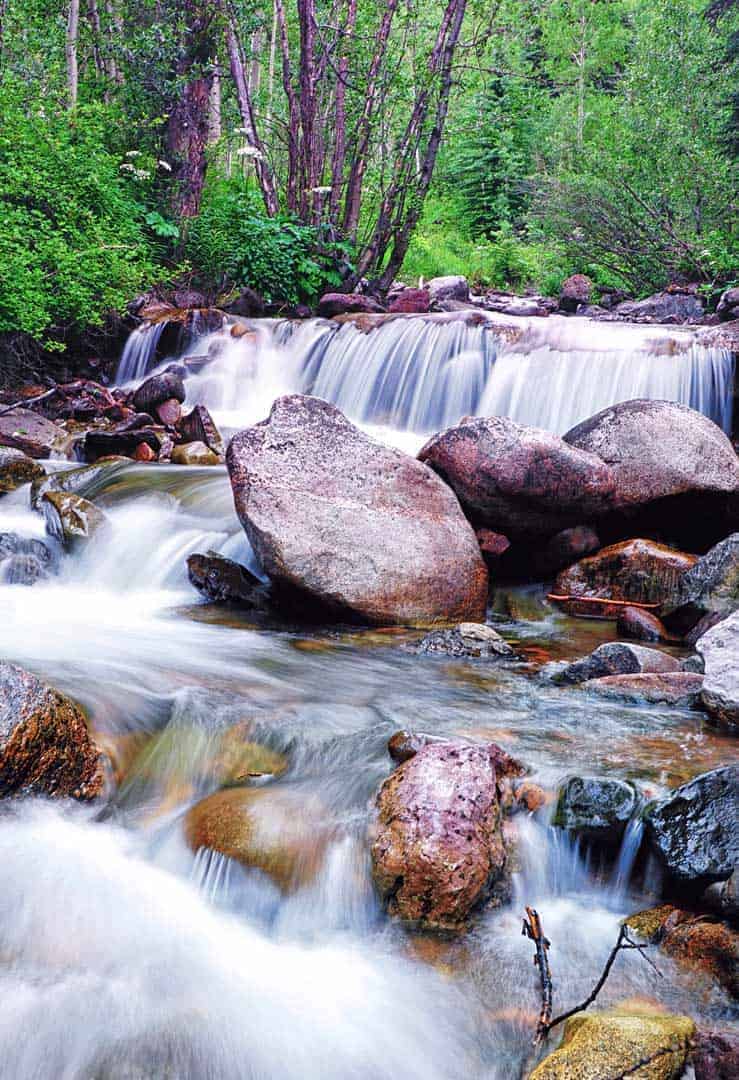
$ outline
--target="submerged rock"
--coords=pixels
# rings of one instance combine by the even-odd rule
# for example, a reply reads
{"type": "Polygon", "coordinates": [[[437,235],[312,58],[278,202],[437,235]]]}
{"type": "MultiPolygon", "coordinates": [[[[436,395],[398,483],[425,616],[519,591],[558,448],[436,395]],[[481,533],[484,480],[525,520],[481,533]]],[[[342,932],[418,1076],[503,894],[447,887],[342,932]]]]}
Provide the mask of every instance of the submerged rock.
{"type": "Polygon", "coordinates": [[[56,471],[40,477],[33,481],[31,488],[31,506],[38,510],[42,509],[42,499],[47,491],[56,491],[77,494],[99,484],[103,486],[106,480],[112,478],[125,467],[130,466],[131,462],[129,458],[120,456],[112,456],[101,459],[93,464],[67,470],[56,471]]]}
{"type": "Polygon", "coordinates": [[[173,464],[189,466],[211,466],[219,464],[221,460],[218,455],[202,442],[190,442],[174,446],[171,450],[170,459],[173,464]]]}
{"type": "Polygon", "coordinates": [[[566,1023],[560,1047],[541,1062],[530,1075],[529,1080],[615,1080],[632,1073],[642,1080],[677,1080],[682,1075],[695,1026],[691,1018],[632,1007],[626,1002],[621,1008],[595,1014],[580,1014],[572,1017],[566,1023]]]}
{"type": "Polygon", "coordinates": [[[196,804],[185,816],[185,836],[190,847],[195,851],[205,848],[235,859],[244,866],[262,871],[284,892],[289,893],[314,880],[322,864],[330,832],[325,822],[325,810],[315,796],[283,784],[260,787],[235,787],[222,790],[196,804]]]}
{"type": "Polygon", "coordinates": [[[264,607],[267,603],[267,591],[263,583],[244,566],[213,551],[204,554],[194,553],[187,558],[188,577],[191,583],[211,602],[232,603],[249,607],[264,607]]]}
{"type": "Polygon", "coordinates": [[[377,796],[377,820],[371,850],[374,881],[391,915],[424,927],[455,929],[461,927],[473,908],[488,898],[505,881],[506,861],[496,783],[496,772],[488,747],[436,741],[425,746],[396,769],[383,784],[377,796]]]}
{"type": "Polygon", "coordinates": [[[77,495],[60,491],[46,491],[43,496],[41,504],[46,522],[47,530],[52,537],[68,547],[88,540],[107,526],[108,520],[103,512],[98,509],[93,503],[77,495]]]}
{"type": "Polygon", "coordinates": [[[541,429],[525,427],[506,417],[471,418],[433,437],[420,451],[419,459],[429,465],[452,487],[469,517],[477,524],[512,537],[545,537],[603,514],[610,508],[615,483],[608,466],[595,455],[575,449],[557,436],[541,429]]]}
{"type": "Polygon", "coordinates": [[[719,723],[733,729],[739,727],[739,611],[724,619],[700,637],[695,646],[704,662],[705,675],[702,694],[703,705],[714,719],[719,723]]]}
{"type": "Polygon", "coordinates": [[[711,543],[726,533],[725,522],[735,514],[739,490],[739,461],[730,440],[715,423],[702,414],[684,405],[667,401],[633,400],[607,408],[574,428],[563,437],[566,442],[576,448],[597,455],[609,466],[615,481],[615,509],[628,518],[635,518],[685,542],[711,543]]]}
{"type": "Polygon", "coordinates": [[[433,631],[425,637],[417,645],[408,647],[410,651],[426,655],[440,655],[456,658],[479,659],[490,659],[503,657],[514,658],[516,654],[512,648],[492,627],[477,623],[462,623],[452,629],[433,631]]]}
{"type": "Polygon", "coordinates": [[[573,662],[555,675],[555,681],[562,683],[577,683],[609,676],[633,675],[645,673],[668,673],[681,671],[679,660],[661,651],[630,643],[620,642],[607,642],[597,647],[592,653],[573,662]]]}
{"type": "Polygon", "coordinates": [[[473,530],[463,516],[454,494],[426,466],[394,449],[380,445],[352,425],[336,407],[316,398],[294,395],[276,400],[268,420],[235,435],[228,449],[227,460],[237,512],[258,559],[277,589],[330,612],[382,624],[422,624],[482,619],[487,601],[487,573],[473,530]]]}
{"type": "Polygon", "coordinates": [[[50,549],[39,539],[22,537],[16,534],[0,533],[0,583],[32,586],[38,581],[48,578],[55,568],[55,558],[50,549]]]}
{"type": "Polygon", "coordinates": [[[90,736],[84,716],[76,704],[17,665],[0,662],[0,796],[28,794],[78,798],[84,800],[95,798],[103,791],[104,778],[101,755],[90,736]]]}
{"type": "Polygon", "coordinates": [[[629,821],[633,816],[638,805],[638,795],[633,785],[620,780],[597,777],[572,776],[560,787],[552,825],[590,839],[615,845],[619,842],[629,821]]]}
{"type": "Polygon", "coordinates": [[[555,592],[576,597],[594,597],[641,603],[671,604],[679,594],[684,575],[697,563],[697,557],[646,539],[634,539],[603,548],[596,554],[581,560],[560,573],[555,582],[555,592]]]}
{"type": "Polygon", "coordinates": [[[668,797],[650,805],[645,814],[648,841],[667,874],[677,885],[700,891],[712,882],[728,879],[739,862],[739,765],[729,765],[701,775],[679,788],[668,797]]]}
{"type": "Polygon", "coordinates": [[[599,695],[637,704],[663,704],[681,708],[696,708],[700,704],[703,676],[699,673],[681,670],[662,673],[643,673],[606,676],[589,680],[585,685],[586,689],[599,695]]]}
{"type": "Polygon", "coordinates": [[[19,408],[0,415],[0,446],[18,449],[34,459],[51,458],[54,453],[63,451],[68,442],[68,435],[61,427],[30,410],[19,408]]]}
{"type": "Polygon", "coordinates": [[[38,462],[21,450],[10,447],[0,446],[0,494],[11,492],[24,485],[45,476],[45,470],[38,462]]]}

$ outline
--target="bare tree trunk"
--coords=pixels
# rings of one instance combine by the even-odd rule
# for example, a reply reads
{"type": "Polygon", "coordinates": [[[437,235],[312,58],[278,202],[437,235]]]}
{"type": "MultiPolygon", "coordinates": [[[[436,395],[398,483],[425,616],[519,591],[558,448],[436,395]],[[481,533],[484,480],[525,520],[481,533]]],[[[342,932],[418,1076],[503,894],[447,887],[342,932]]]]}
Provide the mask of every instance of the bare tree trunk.
{"type": "Polygon", "coordinates": [[[122,85],[124,81],[123,76],[116,63],[114,42],[116,37],[120,38],[122,35],[122,24],[114,6],[113,0],[105,0],[105,9],[107,17],[108,57],[108,70],[110,78],[118,85],[122,85]]]}
{"type": "Polygon", "coordinates": [[[273,0],[273,17],[270,44],[268,79],[267,118],[269,124],[272,118],[275,65],[278,24],[276,5],[273,0]]]}
{"type": "Polygon", "coordinates": [[[226,35],[231,74],[233,79],[243,125],[250,143],[259,156],[255,158],[255,170],[268,214],[275,217],[279,211],[279,202],[271,168],[266,156],[265,148],[258,135],[246,72],[243,50],[238,36],[234,19],[227,16],[226,35]]]}
{"type": "Polygon", "coordinates": [[[88,0],[88,6],[87,13],[92,32],[93,48],[93,53],[96,71],[99,77],[106,74],[105,64],[101,52],[101,43],[102,35],[100,18],[96,0],[88,0]]]}
{"type": "Polygon", "coordinates": [[[214,52],[211,27],[214,10],[206,0],[187,0],[185,8],[187,41],[176,70],[182,89],[170,113],[167,134],[167,146],[173,161],[176,188],[175,209],[182,218],[195,217],[199,211],[207,164],[206,151],[208,144],[211,89],[213,80],[212,58],[214,52]]]}
{"type": "Polygon", "coordinates": [[[294,88],[285,11],[283,0],[275,0],[275,6],[282,57],[282,71],[283,85],[288,103],[289,112],[288,149],[287,205],[290,210],[298,211],[298,179],[300,167],[300,134],[301,112],[299,102],[294,88]]]}
{"type": "Polygon", "coordinates": [[[79,22],[79,0],[70,0],[67,23],[65,49],[67,76],[68,101],[71,108],[76,107],[78,96],[78,44],[79,22]]]}
{"type": "Polygon", "coordinates": [[[217,57],[214,64],[213,76],[210,93],[208,115],[208,145],[214,145],[222,138],[222,125],[221,108],[222,104],[221,75],[217,57]]]}
{"type": "Polygon", "coordinates": [[[349,50],[353,40],[357,9],[357,0],[348,0],[346,19],[342,30],[343,46],[341,52],[337,74],[337,83],[335,101],[335,136],[331,178],[331,190],[329,200],[329,214],[332,222],[337,219],[342,191],[346,153],[346,87],[349,70],[349,50]]]}

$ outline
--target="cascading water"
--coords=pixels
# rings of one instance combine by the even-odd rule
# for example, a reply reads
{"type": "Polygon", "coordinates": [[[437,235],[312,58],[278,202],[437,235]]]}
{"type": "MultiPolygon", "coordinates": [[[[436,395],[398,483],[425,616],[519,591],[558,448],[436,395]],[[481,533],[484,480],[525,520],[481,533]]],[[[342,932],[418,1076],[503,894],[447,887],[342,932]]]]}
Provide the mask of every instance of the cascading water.
{"type": "Polygon", "coordinates": [[[122,384],[132,381],[142,379],[152,367],[161,335],[166,325],[165,321],[151,324],[145,323],[134,329],[127,339],[118,367],[116,377],[118,382],[122,384]]]}
{"type": "Polygon", "coordinates": [[[512,319],[460,313],[451,315],[396,318],[337,323],[314,319],[300,324],[263,321],[254,333],[233,339],[229,328],[193,343],[191,354],[208,354],[214,358],[187,380],[188,401],[205,403],[225,428],[234,429],[263,419],[276,395],[295,392],[309,393],[333,402],[355,421],[412,450],[418,447],[426,436],[458,422],[463,415],[507,415],[521,423],[561,433],[609,405],[634,398],[673,400],[697,408],[730,432],[733,389],[733,361],[730,352],[698,345],[691,330],[594,322],[583,318],[512,319]]]}
{"type": "MultiPolygon", "coordinates": [[[[530,943],[519,934],[523,904],[535,904],[551,940],[557,1009],[584,999],[602,969],[623,915],[654,900],[629,880],[640,836],[630,825],[611,879],[595,873],[568,839],[547,826],[546,813],[511,818],[516,838],[511,904],[479,913],[466,937],[454,943],[415,936],[388,922],[372,885],[369,854],[374,794],[392,768],[386,741],[399,727],[499,743],[530,766],[533,778],[551,791],[571,770],[632,778],[654,793],[714,766],[723,744],[687,710],[626,705],[557,687],[534,675],[543,657],[575,658],[613,635],[609,624],[573,622],[529,591],[499,597],[500,628],[526,658],[515,664],[436,663],[398,647],[417,634],[256,624],[249,613],[203,605],[186,579],[186,555],[212,547],[250,565],[252,556],[236,517],[225,469],[130,464],[92,471],[81,493],[103,509],[109,524],[80,551],[57,554],[48,576],[31,587],[0,581],[0,655],[30,669],[82,703],[116,777],[103,809],[19,800],[0,813],[0,976],[4,993],[0,1029],[0,1080],[118,1080],[158,1076],[187,1080],[425,1077],[518,1080],[530,1055],[539,999],[530,943]],[[279,799],[288,795],[316,856],[314,870],[285,889],[267,873],[219,854],[189,850],[184,819],[202,799],[246,786],[259,792],[264,819],[279,824],[279,799]],[[228,738],[232,733],[284,759],[285,773],[233,779],[228,738]]],[[[582,385],[573,394],[588,412],[601,389],[588,381],[585,361],[619,369],[613,387],[629,377],[628,355],[643,372],[645,392],[674,390],[713,411],[723,399],[726,358],[695,350],[687,332],[609,329],[586,351],[582,320],[529,326],[517,336],[500,323],[434,318],[389,321],[365,334],[351,324],[262,322],[255,337],[235,339],[229,329],[194,342],[190,352],[213,357],[187,380],[188,402],[204,401],[225,429],[260,421],[280,392],[308,391],[330,397],[360,422],[412,449],[429,430],[481,409],[491,395],[548,360],[560,374],[582,360],[582,385]]],[[[645,995],[701,1018],[726,1010],[723,997],[697,998],[691,981],[662,961],[663,980],[633,957],[620,957],[598,1002],[645,995]]],[[[45,540],[43,517],[30,509],[28,488],[0,497],[0,529],[28,542],[45,540]]],[[[139,378],[149,369],[156,349],[138,342],[138,359],[120,377],[139,378]]],[[[551,417],[565,427],[566,395],[551,404],[551,417]]]]}

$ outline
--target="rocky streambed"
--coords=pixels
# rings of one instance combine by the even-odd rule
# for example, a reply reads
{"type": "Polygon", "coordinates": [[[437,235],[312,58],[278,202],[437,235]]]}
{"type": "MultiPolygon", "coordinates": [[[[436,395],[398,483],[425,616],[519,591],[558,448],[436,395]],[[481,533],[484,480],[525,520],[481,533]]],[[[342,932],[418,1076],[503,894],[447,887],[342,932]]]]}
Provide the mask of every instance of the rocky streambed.
{"type": "Polygon", "coordinates": [[[105,396],[84,386],[70,417],[33,414],[67,438],[16,416],[0,455],[0,849],[7,882],[0,896],[0,971],[5,989],[0,1075],[11,1077],[393,1077],[722,1077],[736,1073],[737,921],[739,657],[739,466],[731,442],[709,418],[683,405],[642,399],[610,407],[561,436],[502,417],[467,418],[433,435],[416,457],[378,440],[331,403],[303,394],[281,395],[233,437],[219,431],[208,407],[207,371],[189,376],[185,365],[105,396]],[[520,933],[526,907],[535,910],[547,937],[556,1016],[588,999],[625,924],[635,948],[620,951],[595,1001],[533,1046],[543,1001],[532,941],[520,933]]]}

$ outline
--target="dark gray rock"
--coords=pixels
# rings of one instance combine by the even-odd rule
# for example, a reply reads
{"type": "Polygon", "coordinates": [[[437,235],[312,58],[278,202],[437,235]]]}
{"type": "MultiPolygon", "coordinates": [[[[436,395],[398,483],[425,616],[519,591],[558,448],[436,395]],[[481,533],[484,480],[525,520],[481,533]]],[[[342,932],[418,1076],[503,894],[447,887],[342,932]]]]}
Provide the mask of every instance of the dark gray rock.
{"type": "Polygon", "coordinates": [[[619,317],[632,321],[667,324],[672,325],[699,321],[703,316],[705,310],[702,301],[697,295],[686,292],[665,290],[638,301],[625,301],[617,305],[614,310],[619,317]]]}
{"type": "Polygon", "coordinates": [[[627,824],[636,811],[638,804],[638,794],[632,785],[620,780],[597,777],[585,777],[575,776],[570,778],[560,787],[556,807],[552,821],[553,825],[587,838],[614,843],[621,839],[627,824]]]}
{"type": "Polygon", "coordinates": [[[682,577],[678,593],[670,607],[672,613],[683,607],[689,608],[696,621],[711,612],[721,616],[727,615],[739,608],[739,532],[735,532],[714,546],[682,577]]]}
{"type": "Polygon", "coordinates": [[[133,395],[133,404],[137,411],[154,416],[158,406],[171,399],[181,403],[185,400],[186,394],[183,379],[179,371],[174,368],[151,376],[140,385],[133,395]]]}
{"type": "Polygon", "coordinates": [[[229,603],[252,608],[263,608],[268,606],[268,592],[263,583],[244,566],[213,551],[204,554],[194,553],[187,558],[187,565],[189,580],[208,601],[220,603],[229,603]]]}
{"type": "Polygon", "coordinates": [[[668,877],[680,885],[700,891],[713,882],[727,880],[739,864],[739,765],[729,765],[701,775],[679,788],[667,798],[651,804],[645,814],[647,834],[651,850],[656,854],[668,877]]]}
{"type": "Polygon", "coordinates": [[[575,661],[554,676],[556,682],[573,684],[609,676],[676,672],[680,670],[680,662],[671,656],[658,650],[635,644],[622,642],[608,642],[599,646],[590,654],[575,661]]]}

